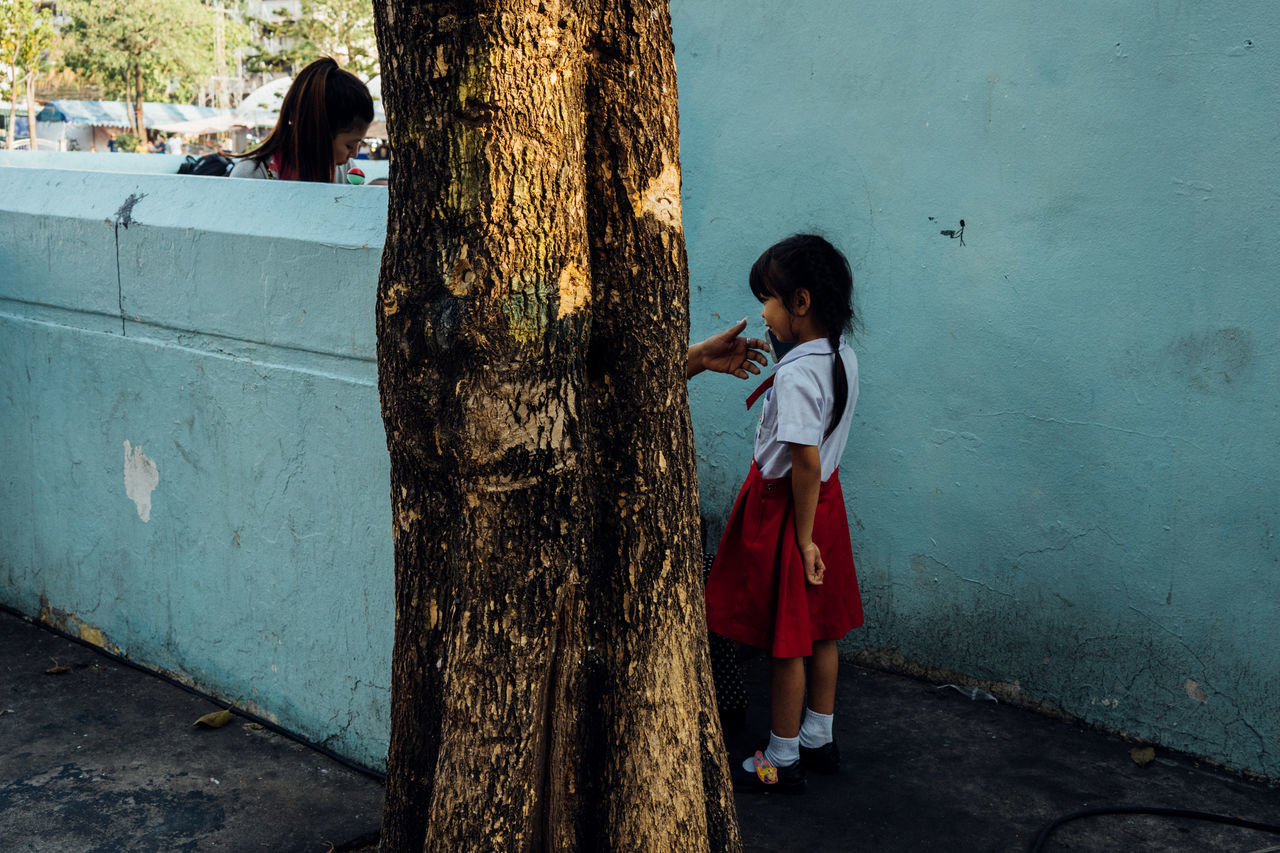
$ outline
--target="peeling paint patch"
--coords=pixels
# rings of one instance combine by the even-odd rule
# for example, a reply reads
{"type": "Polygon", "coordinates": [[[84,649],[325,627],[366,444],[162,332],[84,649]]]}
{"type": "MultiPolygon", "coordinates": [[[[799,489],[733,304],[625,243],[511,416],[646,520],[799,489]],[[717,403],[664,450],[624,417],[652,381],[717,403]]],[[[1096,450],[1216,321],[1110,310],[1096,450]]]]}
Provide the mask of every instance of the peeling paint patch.
{"type": "Polygon", "coordinates": [[[1194,701],[1203,704],[1207,702],[1208,696],[1206,692],[1195,680],[1189,678],[1184,681],[1184,690],[1187,696],[1194,701]]]}
{"type": "Polygon", "coordinates": [[[632,198],[633,210],[637,220],[646,214],[651,214],[661,222],[682,232],[682,219],[680,195],[681,175],[678,166],[664,161],[664,167],[660,175],[649,183],[641,194],[632,198]]]}
{"type": "Polygon", "coordinates": [[[952,441],[957,441],[966,449],[972,452],[982,447],[983,441],[979,436],[971,432],[958,432],[950,430],[934,428],[931,436],[928,440],[933,444],[940,446],[952,441]]]}
{"type": "Polygon", "coordinates": [[[39,618],[41,622],[72,636],[77,636],[84,641],[118,656],[123,654],[120,648],[108,639],[102,630],[85,622],[72,613],[53,608],[49,602],[47,596],[42,595],[39,618]]]}
{"type": "Polygon", "coordinates": [[[159,481],[158,469],[155,463],[144,455],[141,446],[133,448],[130,442],[126,439],[123,443],[124,449],[124,480],[127,496],[135,503],[140,518],[144,523],[149,521],[151,509],[151,496],[159,481]]]}
{"type": "Polygon", "coordinates": [[[589,278],[577,264],[570,263],[562,270],[557,283],[559,297],[557,319],[562,319],[568,314],[581,310],[589,302],[590,290],[589,278]]]}

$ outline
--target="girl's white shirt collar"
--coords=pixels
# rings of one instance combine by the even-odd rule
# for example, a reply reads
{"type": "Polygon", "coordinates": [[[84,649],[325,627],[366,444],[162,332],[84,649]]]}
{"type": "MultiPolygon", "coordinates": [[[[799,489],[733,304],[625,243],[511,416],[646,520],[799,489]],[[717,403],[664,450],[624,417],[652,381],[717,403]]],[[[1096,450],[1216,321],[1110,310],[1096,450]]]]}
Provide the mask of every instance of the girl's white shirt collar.
{"type": "MultiPolygon", "coordinates": [[[[811,355],[823,355],[837,352],[826,338],[819,338],[797,345],[791,350],[776,364],[778,368],[800,358],[811,355]]],[[[839,349],[843,350],[846,345],[842,336],[839,349]]]]}

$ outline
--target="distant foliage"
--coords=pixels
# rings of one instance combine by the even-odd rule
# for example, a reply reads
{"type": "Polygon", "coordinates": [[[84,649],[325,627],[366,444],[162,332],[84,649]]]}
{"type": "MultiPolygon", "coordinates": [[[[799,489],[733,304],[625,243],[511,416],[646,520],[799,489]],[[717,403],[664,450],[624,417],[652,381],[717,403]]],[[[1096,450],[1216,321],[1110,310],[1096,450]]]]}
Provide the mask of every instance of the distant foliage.
{"type": "Polygon", "coordinates": [[[283,72],[291,75],[321,56],[332,56],[346,69],[368,80],[380,72],[371,0],[303,0],[300,13],[296,18],[281,14],[271,19],[252,19],[251,24],[260,35],[258,51],[246,60],[246,69],[255,72],[283,72]],[[264,45],[268,40],[280,44],[279,50],[270,50],[264,45]]]}
{"type": "MultiPolygon", "coordinates": [[[[143,101],[191,101],[198,89],[218,71],[215,65],[215,9],[200,0],[68,0],[59,8],[70,19],[62,34],[65,41],[64,63],[82,77],[100,86],[106,98],[121,98],[133,105],[135,116],[140,116],[143,101]]],[[[224,36],[228,51],[247,40],[247,28],[235,21],[224,22],[224,36]]],[[[141,127],[133,126],[134,133],[141,133],[141,127]]]]}
{"type": "Polygon", "coordinates": [[[0,71],[0,94],[9,105],[5,147],[14,147],[14,104],[18,99],[20,82],[26,85],[29,104],[33,99],[32,89],[37,71],[44,63],[55,34],[51,22],[48,9],[38,9],[34,0],[0,0],[0,62],[4,66],[0,71]]]}

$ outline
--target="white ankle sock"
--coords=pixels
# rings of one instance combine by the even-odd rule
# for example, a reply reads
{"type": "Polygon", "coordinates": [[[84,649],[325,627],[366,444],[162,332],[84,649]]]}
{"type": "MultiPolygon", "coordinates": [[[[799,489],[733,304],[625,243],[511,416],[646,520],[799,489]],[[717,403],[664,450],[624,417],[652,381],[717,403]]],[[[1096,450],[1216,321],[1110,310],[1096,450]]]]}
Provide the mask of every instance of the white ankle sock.
{"type": "Polygon", "coordinates": [[[817,748],[825,745],[833,740],[833,714],[820,714],[807,707],[799,737],[799,745],[809,748],[817,748]]]}
{"type": "MultiPolygon", "coordinates": [[[[771,732],[769,744],[765,751],[765,758],[775,767],[783,767],[792,765],[799,761],[799,751],[800,737],[782,738],[771,732]]],[[[751,757],[743,762],[743,768],[749,772],[755,773],[754,761],[751,757]]]]}

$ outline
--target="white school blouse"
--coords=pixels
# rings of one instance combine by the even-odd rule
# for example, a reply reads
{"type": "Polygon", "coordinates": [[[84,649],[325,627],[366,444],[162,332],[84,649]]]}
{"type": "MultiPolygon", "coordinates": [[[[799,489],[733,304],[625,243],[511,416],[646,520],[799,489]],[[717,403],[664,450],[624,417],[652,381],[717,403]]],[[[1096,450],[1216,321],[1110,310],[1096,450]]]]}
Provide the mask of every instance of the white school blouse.
{"type": "Polygon", "coordinates": [[[836,354],[825,338],[797,345],[775,367],[773,386],[766,391],[763,400],[764,405],[755,439],[754,458],[764,478],[771,479],[790,476],[791,464],[789,443],[818,446],[821,463],[821,478],[824,483],[835,472],[845,448],[859,391],[857,356],[842,340],[836,354]],[[848,380],[848,396],[839,425],[824,439],[834,401],[832,361],[836,356],[842,360],[848,380]]]}
{"type": "MultiPolygon", "coordinates": [[[[278,175],[271,167],[268,161],[258,161],[249,156],[238,161],[229,173],[229,177],[256,179],[278,179],[278,175]]],[[[352,167],[350,160],[336,166],[333,183],[344,184],[348,183],[347,175],[352,167]]]]}

